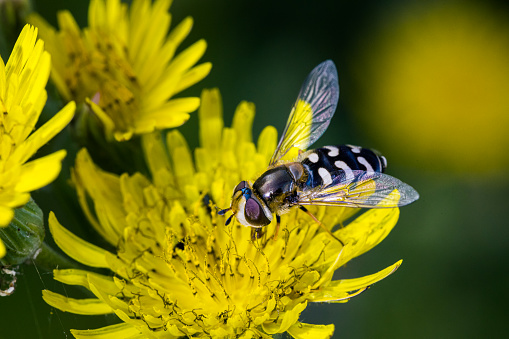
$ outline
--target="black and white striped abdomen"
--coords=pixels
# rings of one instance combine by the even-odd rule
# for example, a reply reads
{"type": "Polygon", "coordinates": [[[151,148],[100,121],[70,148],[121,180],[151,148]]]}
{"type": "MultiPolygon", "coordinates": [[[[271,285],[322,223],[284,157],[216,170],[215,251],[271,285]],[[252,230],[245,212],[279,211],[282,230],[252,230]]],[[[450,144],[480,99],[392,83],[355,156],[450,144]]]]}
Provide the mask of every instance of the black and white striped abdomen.
{"type": "Polygon", "coordinates": [[[306,182],[306,187],[315,187],[324,184],[330,183],[339,172],[341,170],[346,172],[356,170],[360,170],[372,172],[383,172],[387,166],[385,157],[379,155],[372,150],[356,146],[348,145],[339,145],[337,146],[328,146],[308,151],[301,155],[301,161],[308,173],[308,178],[306,182]]]}

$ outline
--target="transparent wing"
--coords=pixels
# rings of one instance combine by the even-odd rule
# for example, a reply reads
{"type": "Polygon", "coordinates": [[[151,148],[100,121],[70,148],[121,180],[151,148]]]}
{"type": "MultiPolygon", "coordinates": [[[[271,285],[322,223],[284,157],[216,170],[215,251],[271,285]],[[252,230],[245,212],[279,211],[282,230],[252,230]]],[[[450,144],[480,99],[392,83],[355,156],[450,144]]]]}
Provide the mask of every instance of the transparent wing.
{"type": "Polygon", "coordinates": [[[296,102],[292,109],[284,131],[275,152],[270,161],[271,166],[280,160],[293,146],[301,150],[305,150],[312,144],[325,132],[336,109],[339,97],[339,88],[337,71],[335,65],[331,60],[327,60],[313,69],[304,82],[302,86],[296,102]]]}
{"type": "Polygon", "coordinates": [[[412,203],[418,199],[419,195],[415,189],[396,178],[379,172],[370,172],[356,170],[352,171],[339,171],[331,174],[334,178],[330,184],[304,191],[299,198],[299,205],[316,205],[377,208],[399,207],[412,203]]]}

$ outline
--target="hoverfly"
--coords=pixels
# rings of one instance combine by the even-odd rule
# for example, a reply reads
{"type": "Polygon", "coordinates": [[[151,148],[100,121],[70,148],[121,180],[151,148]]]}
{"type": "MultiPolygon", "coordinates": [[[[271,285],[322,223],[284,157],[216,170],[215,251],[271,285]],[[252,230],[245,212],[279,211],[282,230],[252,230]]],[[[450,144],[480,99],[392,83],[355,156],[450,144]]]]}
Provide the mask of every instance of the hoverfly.
{"type": "Polygon", "coordinates": [[[419,195],[412,187],[395,178],[383,173],[387,165],[386,158],[372,150],[352,145],[326,146],[314,150],[304,151],[316,141],[326,130],[335,112],[339,97],[339,88],[337,71],[333,61],[327,60],[313,69],[304,82],[297,99],[292,109],[282,136],[265,172],[251,184],[249,181],[241,181],[233,190],[231,206],[218,212],[220,216],[231,210],[233,214],[226,221],[227,226],[234,216],[242,225],[253,227],[252,234],[253,241],[261,236],[263,227],[271,223],[275,213],[277,222],[274,240],[277,236],[280,222],[280,216],[294,207],[298,207],[309,215],[336,239],[342,243],[307,210],[304,206],[313,205],[376,208],[404,206],[418,199],[419,195]],[[299,150],[299,156],[292,161],[281,160],[293,147],[299,150]],[[396,190],[400,194],[390,194],[396,190]]]}

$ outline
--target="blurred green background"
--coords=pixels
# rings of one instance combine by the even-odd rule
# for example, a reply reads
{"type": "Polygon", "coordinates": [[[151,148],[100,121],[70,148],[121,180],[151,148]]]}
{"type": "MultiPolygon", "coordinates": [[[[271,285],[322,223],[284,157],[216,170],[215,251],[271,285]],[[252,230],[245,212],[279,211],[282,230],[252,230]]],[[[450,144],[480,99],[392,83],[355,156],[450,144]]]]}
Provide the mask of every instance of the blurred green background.
{"type": "MultiPolygon", "coordinates": [[[[341,91],[339,108],[328,130],[315,146],[346,143],[379,149],[389,161],[388,173],[416,187],[422,197],[418,202],[401,210],[400,221],[389,237],[376,248],[351,262],[337,273],[336,278],[364,276],[382,269],[402,258],[404,263],[396,273],[346,304],[311,304],[302,315],[301,320],[309,323],[336,324],[336,338],[454,338],[507,337],[509,269],[508,193],[509,138],[509,6],[503,1],[452,2],[448,1],[258,1],[254,2],[178,0],[171,6],[175,24],[190,14],[195,20],[194,30],[185,42],[186,46],[201,38],[207,39],[208,49],[203,60],[213,62],[212,74],[182,95],[199,95],[201,88],[218,87],[222,93],[226,125],[230,124],[235,107],[242,99],[255,102],[257,110],[254,128],[255,137],[269,123],[281,131],[302,82],[311,69],[325,59],[332,59],[338,67],[341,91]]],[[[75,297],[81,293],[52,280],[52,274],[25,264],[14,295],[0,299],[0,338],[69,338],[69,328],[96,328],[114,322],[116,317],[77,316],[52,309],[41,300],[41,289],[46,288],[75,297]]],[[[57,10],[69,9],[82,27],[86,25],[87,1],[40,1],[34,1],[34,9],[55,25],[57,10]]],[[[181,128],[193,148],[198,145],[197,116],[181,128]]],[[[34,195],[38,202],[52,196],[50,187],[34,195]]],[[[86,238],[94,237],[93,230],[72,230],[86,238]]]]}

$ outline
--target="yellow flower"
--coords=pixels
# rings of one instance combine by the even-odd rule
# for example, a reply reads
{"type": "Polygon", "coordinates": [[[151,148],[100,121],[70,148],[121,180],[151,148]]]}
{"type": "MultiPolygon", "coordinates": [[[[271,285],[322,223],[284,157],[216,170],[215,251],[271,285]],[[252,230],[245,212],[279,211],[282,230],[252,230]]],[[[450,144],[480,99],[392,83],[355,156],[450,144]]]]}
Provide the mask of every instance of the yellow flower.
{"type": "MultiPolygon", "coordinates": [[[[254,178],[264,171],[276,145],[277,131],[272,127],[265,128],[258,139],[257,147],[252,141],[251,126],[254,116],[254,104],[243,102],[237,107],[232,128],[223,128],[221,100],[217,90],[203,92],[200,113],[200,133],[201,147],[196,150],[193,158],[185,140],[178,131],[170,131],[164,144],[158,134],[145,135],[143,145],[152,176],[152,181],[139,174],[118,176],[101,170],[93,163],[85,149],[79,152],[73,175],[81,205],[95,229],[117,250],[113,253],[80,239],[61,226],[54,215],[49,216],[50,229],[58,246],[71,257],[88,266],[109,269],[112,276],[74,269],[53,271],[55,279],[66,284],[85,286],[94,296],[88,299],[75,299],[45,290],[43,296],[46,302],[59,309],[78,314],[93,315],[115,313],[124,323],[93,330],[72,330],[73,335],[78,338],[104,337],[169,338],[188,336],[220,338],[238,336],[244,338],[256,337],[269,338],[274,334],[286,332],[296,338],[327,338],[333,335],[334,325],[315,325],[298,322],[299,316],[310,302],[345,302],[393,272],[400,266],[400,261],[377,273],[356,279],[332,280],[333,273],[351,259],[369,250],[385,238],[398,220],[398,208],[370,210],[334,233],[346,243],[344,248],[307,215],[296,209],[282,216],[281,235],[273,241],[274,224],[267,226],[267,236],[252,242],[249,229],[235,222],[225,227],[225,217],[217,215],[216,206],[229,206],[232,190],[241,179],[254,178]]],[[[355,213],[354,209],[317,207],[313,213],[328,226],[343,222],[355,213]]]]}
{"type": "MultiPolygon", "coordinates": [[[[74,102],[70,103],[45,124],[41,127],[34,131],[36,124],[47,99],[45,88],[49,76],[51,64],[50,56],[44,49],[44,42],[37,39],[37,29],[27,24],[23,29],[14,47],[6,65],[0,57],[0,227],[6,227],[14,216],[14,208],[24,205],[30,200],[30,192],[48,184],[57,177],[61,169],[61,162],[66,153],[64,149],[35,160],[28,161],[38,149],[49,141],[69,123],[73,116],[75,108],[74,102]]],[[[4,244],[0,241],[0,258],[6,254],[4,244]]]]}
{"type": "Polygon", "coordinates": [[[204,40],[200,40],[177,55],[176,50],[192,28],[192,18],[186,18],[168,34],[171,18],[168,12],[171,0],[157,0],[152,4],[150,0],[134,0],[130,8],[118,0],[91,0],[88,16],[89,26],[81,31],[69,11],[63,11],[58,14],[59,30],[58,32],[39,16],[32,16],[30,21],[39,27],[51,53],[56,60],[51,76],[56,86],[65,100],[75,100],[79,103],[87,102],[104,127],[106,136],[120,141],[129,139],[135,134],[142,134],[158,130],[182,125],[189,117],[189,113],[197,109],[199,105],[199,98],[191,97],[172,99],[174,95],[203,79],[210,72],[211,64],[207,63],[194,66],[205,52],[206,44],[204,40]]]}
{"type": "Polygon", "coordinates": [[[362,52],[364,56],[356,59],[355,74],[361,86],[358,99],[355,103],[363,124],[386,153],[390,153],[393,162],[436,171],[451,171],[468,175],[495,174],[504,175],[509,165],[509,133],[509,61],[509,25],[504,17],[487,9],[483,5],[459,3],[445,4],[439,2],[432,5],[411,7],[402,12],[374,37],[375,43],[367,45],[362,52]]]}

